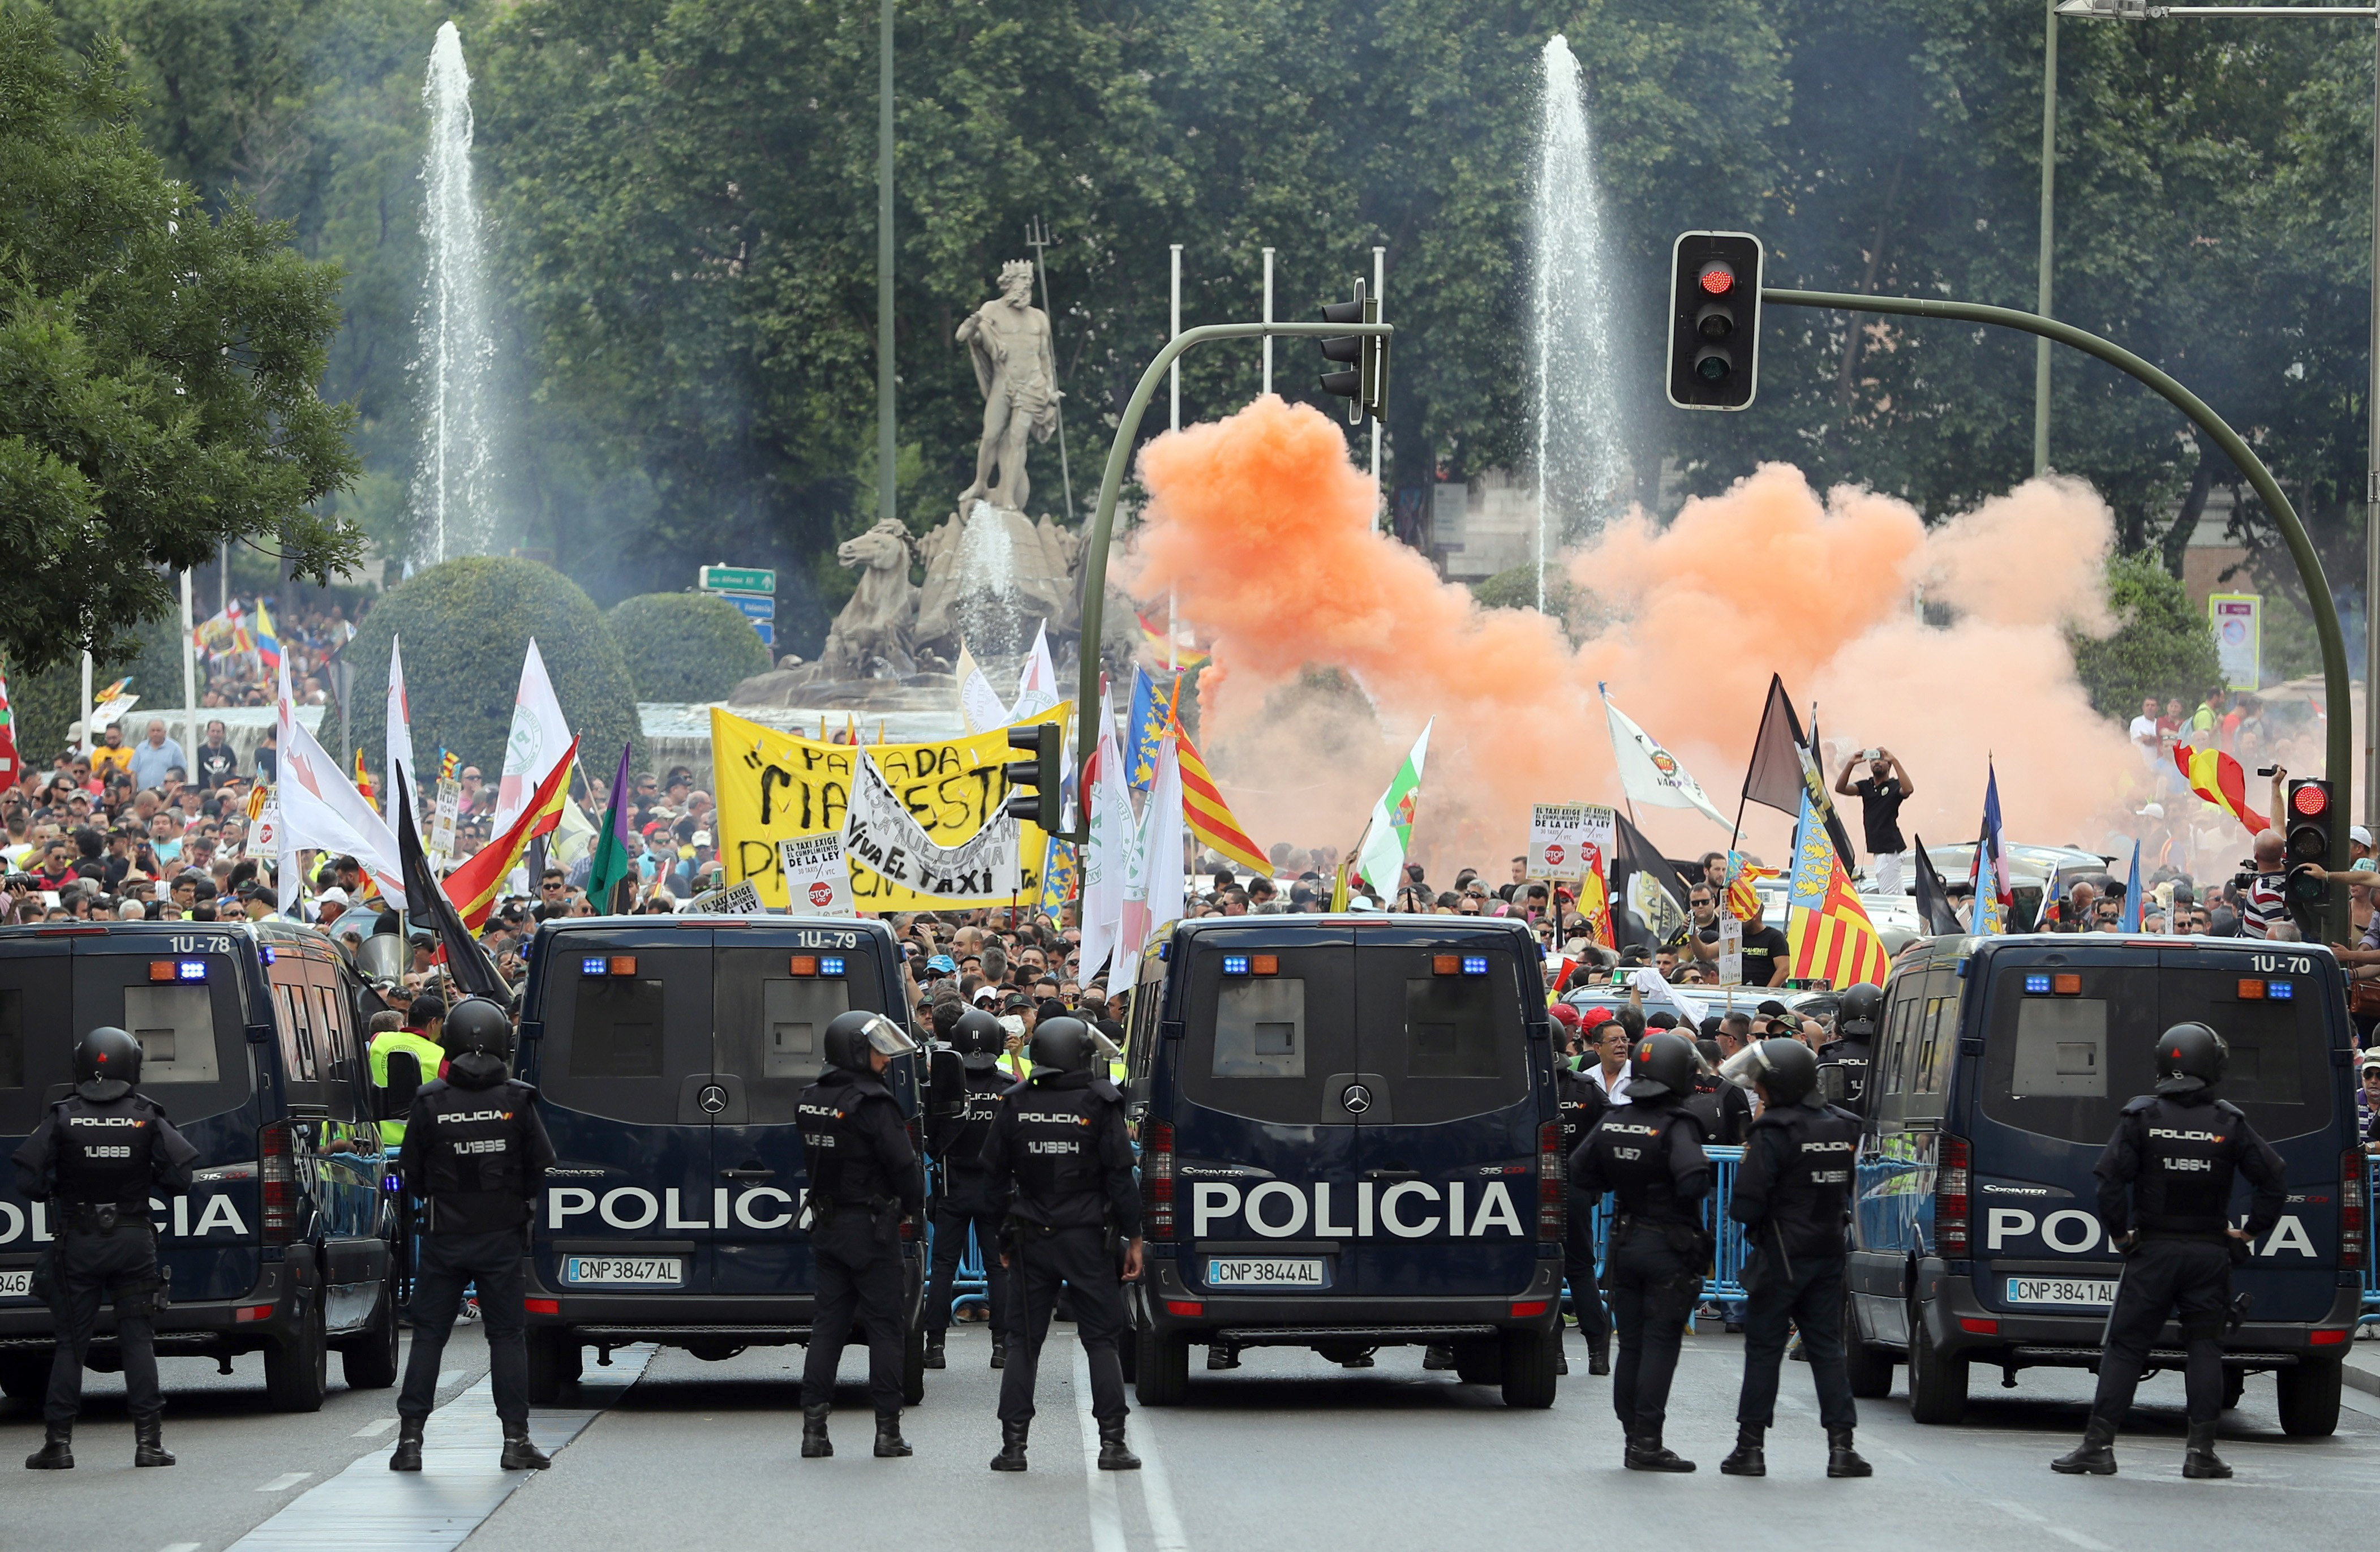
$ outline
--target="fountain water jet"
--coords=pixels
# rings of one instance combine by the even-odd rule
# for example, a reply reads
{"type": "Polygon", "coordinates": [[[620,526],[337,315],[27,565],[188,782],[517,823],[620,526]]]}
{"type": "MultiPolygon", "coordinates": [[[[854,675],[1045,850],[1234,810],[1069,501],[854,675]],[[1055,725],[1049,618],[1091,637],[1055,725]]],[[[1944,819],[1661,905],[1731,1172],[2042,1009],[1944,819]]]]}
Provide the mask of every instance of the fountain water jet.
{"type": "Polygon", "coordinates": [[[426,263],[422,300],[417,317],[420,352],[412,363],[422,424],[420,456],[411,488],[411,504],[431,562],[486,550],[492,538],[489,375],[495,348],[488,322],[480,217],[473,192],[470,159],[473,133],[468,78],[458,31],[450,19],[437,31],[422,91],[430,140],[423,170],[426,263]]]}

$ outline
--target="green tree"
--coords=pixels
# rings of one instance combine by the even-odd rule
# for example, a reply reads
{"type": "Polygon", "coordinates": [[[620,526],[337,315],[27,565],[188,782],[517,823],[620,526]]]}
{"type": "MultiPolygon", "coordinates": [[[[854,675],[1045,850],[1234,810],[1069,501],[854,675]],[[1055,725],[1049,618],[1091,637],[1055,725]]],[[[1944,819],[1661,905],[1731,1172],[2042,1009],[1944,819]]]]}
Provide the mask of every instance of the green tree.
{"type": "Polygon", "coordinates": [[[175,601],[170,571],[212,560],[220,543],[273,540],[296,570],[321,579],[358,553],[355,531],[310,508],[352,479],[358,466],[344,439],[349,413],[323,402],[316,387],[337,322],[335,272],[291,251],[286,229],[260,220],[241,202],[212,214],[140,143],[134,99],[100,50],[79,60],[58,50],[53,18],[22,0],[0,0],[0,521],[13,562],[0,583],[0,647],[21,671],[36,671],[85,647],[109,656],[124,651],[137,621],[164,613],[175,601]]]}
{"type": "Polygon", "coordinates": [[[618,646],[596,606],[571,580],[537,562],[507,557],[467,557],[429,568],[389,591],[368,615],[342,655],[356,666],[352,734],[367,752],[384,748],[387,667],[392,637],[402,641],[411,740],[425,769],[443,747],[493,776],[503,765],[512,716],[511,687],[531,641],[536,641],[564,715],[590,769],[609,769],[619,747],[638,737],[636,696],[618,646]]]}
{"type": "Polygon", "coordinates": [[[2130,718],[2146,697],[2184,699],[2186,704],[2220,681],[2215,638],[2204,614],[2193,608],[2180,581],[2165,570],[2155,556],[2137,554],[2112,557],[2107,566],[2107,599],[2119,628],[2104,640],[2069,632],[2078,675],[2095,708],[2109,717],[2130,718]]]}
{"type": "Polygon", "coordinates": [[[620,647],[638,701],[663,703],[700,703],[723,699],[740,680],[769,670],[772,661],[749,619],[723,598],[695,593],[641,594],[625,601],[609,611],[606,621],[620,647]]]}

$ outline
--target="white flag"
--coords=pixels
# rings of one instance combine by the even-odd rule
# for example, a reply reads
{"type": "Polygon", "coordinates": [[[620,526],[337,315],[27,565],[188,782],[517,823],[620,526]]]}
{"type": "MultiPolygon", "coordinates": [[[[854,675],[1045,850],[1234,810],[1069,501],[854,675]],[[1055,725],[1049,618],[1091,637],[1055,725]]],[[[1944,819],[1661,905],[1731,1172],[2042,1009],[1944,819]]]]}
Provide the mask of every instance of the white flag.
{"type": "Polygon", "coordinates": [[[1026,721],[1055,706],[1060,702],[1056,673],[1047,642],[1046,618],[1037,630],[1037,636],[1021,671],[1016,702],[1008,711],[1008,720],[1012,723],[1026,721]]]}
{"type": "Polygon", "coordinates": [[[962,639],[955,678],[959,680],[959,708],[966,732],[972,735],[1005,727],[1011,719],[1010,710],[995,690],[962,639]]]}
{"type": "Polygon", "coordinates": [[[1129,984],[1132,972],[1119,950],[1128,874],[1136,874],[1137,834],[1111,704],[1103,704],[1089,809],[1089,839],[1084,854],[1081,927],[1080,966],[1084,976],[1093,975],[1114,954],[1110,980],[1120,985],[1129,984]]]}
{"type": "Polygon", "coordinates": [[[1734,827],[1712,803],[1697,781],[1670,752],[1656,742],[1603,694],[1616,764],[1624,792],[1633,802],[1653,807],[1698,809],[1732,835],[1734,827]]]}
{"type": "Polygon", "coordinates": [[[502,835],[523,811],[554,766],[570,752],[572,738],[533,638],[526,652],[502,773],[492,834],[502,835]]]}
{"type": "Polygon", "coordinates": [[[1182,792],[1176,739],[1169,733],[1160,739],[1156,754],[1154,774],[1141,830],[1139,893],[1124,902],[1123,932],[1116,949],[1120,963],[1140,953],[1154,934],[1182,918],[1188,886],[1184,870],[1182,792]]]}
{"type": "MultiPolygon", "coordinates": [[[[393,634],[388,678],[385,719],[385,753],[387,772],[383,807],[391,815],[398,812],[396,794],[400,785],[416,767],[409,728],[409,707],[405,688],[399,640],[393,634]]],[[[407,793],[417,814],[421,807],[419,791],[407,793]]]]}
{"type": "Polygon", "coordinates": [[[306,848],[352,855],[372,875],[382,893],[401,909],[405,903],[402,860],[395,836],[388,823],[359,795],[338,764],[296,718],[285,657],[279,670],[277,797],[282,817],[280,853],[285,873],[279,886],[285,914],[295,901],[297,884],[295,860],[297,849],[306,848]]]}

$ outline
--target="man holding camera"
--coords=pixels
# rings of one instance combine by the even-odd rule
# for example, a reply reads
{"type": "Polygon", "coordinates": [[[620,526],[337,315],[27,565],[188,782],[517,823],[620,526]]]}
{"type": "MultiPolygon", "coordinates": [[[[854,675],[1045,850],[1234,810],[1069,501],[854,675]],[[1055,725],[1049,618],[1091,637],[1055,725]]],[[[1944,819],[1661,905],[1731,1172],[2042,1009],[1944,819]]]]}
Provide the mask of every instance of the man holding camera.
{"type": "Polygon", "coordinates": [[[1898,824],[1898,814],[1903,802],[1913,794],[1913,783],[1896,756],[1880,747],[1862,750],[1846,761],[1833,789],[1840,796],[1857,796],[1862,800],[1864,840],[1871,856],[1873,885],[1879,893],[1903,893],[1903,853],[1907,845],[1898,824]],[[1863,759],[1868,763],[1869,774],[1856,782],[1852,781],[1852,772],[1863,759]]]}

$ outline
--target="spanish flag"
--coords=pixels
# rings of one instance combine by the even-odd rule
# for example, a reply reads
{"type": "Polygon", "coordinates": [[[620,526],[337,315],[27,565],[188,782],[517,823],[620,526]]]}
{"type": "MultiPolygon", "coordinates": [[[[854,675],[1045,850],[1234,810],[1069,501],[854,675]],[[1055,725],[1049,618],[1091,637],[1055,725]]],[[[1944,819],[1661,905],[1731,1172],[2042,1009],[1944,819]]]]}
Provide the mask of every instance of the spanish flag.
{"type": "Polygon", "coordinates": [[[2216,749],[2195,749],[2186,744],[2176,744],[2174,762],[2192,789],[2205,801],[2238,818],[2252,836],[2269,828],[2269,822],[2246,805],[2244,770],[2233,756],[2216,749]]]}
{"type": "Polygon", "coordinates": [[[359,747],[356,754],[353,783],[362,800],[377,813],[379,809],[376,794],[364,762],[363,752],[359,747]]]}
{"type": "Polygon", "coordinates": [[[559,822],[566,796],[567,776],[574,766],[578,739],[575,739],[509,827],[448,874],[443,886],[460,913],[466,925],[475,932],[484,924],[502,889],[502,885],[533,835],[550,832],[559,822]]]}
{"type": "Polygon", "coordinates": [[[1270,876],[1271,864],[1256,842],[1247,836],[1230,809],[1205,764],[1177,722],[1172,729],[1177,741],[1184,821],[1196,838],[1220,854],[1265,876],[1270,876]]]}
{"type": "MultiPolygon", "coordinates": [[[[1168,663],[1168,633],[1164,627],[1151,621],[1148,615],[1136,612],[1136,617],[1153,661],[1160,666],[1168,663]]],[[[1184,670],[1201,667],[1210,660],[1211,653],[1188,644],[1177,635],[1172,641],[1172,666],[1184,670]]]]}

